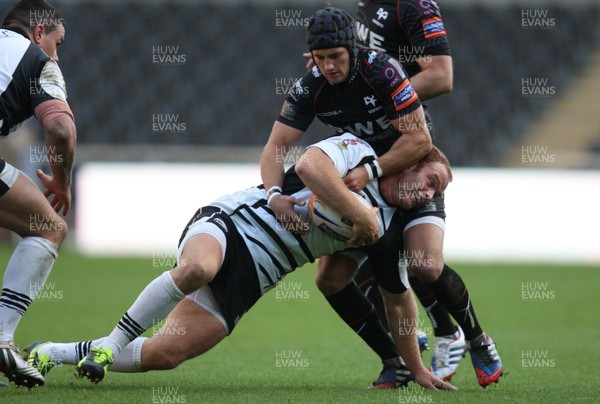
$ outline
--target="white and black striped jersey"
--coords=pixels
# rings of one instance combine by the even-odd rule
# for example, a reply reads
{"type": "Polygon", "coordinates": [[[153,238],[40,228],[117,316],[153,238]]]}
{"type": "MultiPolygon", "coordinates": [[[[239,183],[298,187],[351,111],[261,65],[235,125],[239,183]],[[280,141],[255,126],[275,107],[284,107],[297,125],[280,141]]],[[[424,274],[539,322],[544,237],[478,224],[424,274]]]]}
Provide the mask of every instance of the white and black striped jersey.
{"type": "MultiPolygon", "coordinates": [[[[289,232],[277,221],[275,215],[267,204],[265,190],[261,187],[253,187],[236,193],[224,196],[210,204],[221,209],[230,215],[238,231],[244,240],[254,260],[262,294],[270,289],[288,273],[319,257],[352,248],[349,244],[330,238],[312,224],[308,211],[308,204],[302,207],[296,207],[296,212],[306,223],[310,223],[309,231],[301,236],[289,232]]],[[[375,158],[376,154],[369,144],[351,134],[347,133],[342,135],[331,137],[311,146],[320,148],[330,157],[342,177],[353,168],[375,158]]],[[[375,246],[379,245],[382,250],[394,249],[393,255],[397,257],[398,240],[391,236],[401,234],[401,211],[387,205],[380,194],[378,180],[372,180],[360,194],[369,200],[373,206],[379,208],[380,230],[380,239],[375,246]]],[[[298,199],[308,201],[312,193],[302,183],[292,169],[286,175],[284,182],[284,194],[292,195],[298,199]]],[[[363,252],[361,256],[368,256],[363,252]]]]}
{"type": "Polygon", "coordinates": [[[44,101],[55,99],[66,101],[67,96],[65,82],[57,62],[44,53],[42,49],[30,41],[25,34],[16,29],[8,29],[2,28],[0,32],[0,136],[6,136],[20,126],[24,121],[32,116],[36,107],[44,101]]]}

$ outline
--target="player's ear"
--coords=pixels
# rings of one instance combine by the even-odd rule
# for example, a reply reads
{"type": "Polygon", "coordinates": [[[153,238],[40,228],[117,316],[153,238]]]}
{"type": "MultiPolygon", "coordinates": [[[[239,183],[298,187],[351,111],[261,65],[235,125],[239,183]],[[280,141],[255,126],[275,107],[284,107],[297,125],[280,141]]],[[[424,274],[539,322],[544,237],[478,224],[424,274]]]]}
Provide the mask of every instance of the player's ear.
{"type": "Polygon", "coordinates": [[[42,37],[45,33],[45,29],[43,25],[41,24],[37,24],[36,26],[32,28],[32,41],[36,44],[40,44],[42,37]]]}

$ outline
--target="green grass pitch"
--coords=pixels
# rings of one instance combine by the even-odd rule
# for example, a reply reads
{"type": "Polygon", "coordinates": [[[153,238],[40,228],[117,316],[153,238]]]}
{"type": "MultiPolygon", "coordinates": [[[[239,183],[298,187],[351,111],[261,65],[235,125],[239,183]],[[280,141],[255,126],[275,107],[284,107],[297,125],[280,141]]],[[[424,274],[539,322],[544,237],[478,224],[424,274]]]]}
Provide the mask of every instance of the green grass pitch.
{"type": "MultiPolygon", "coordinates": [[[[376,378],[380,368],[377,358],[336,316],[314,286],[314,266],[308,266],[288,276],[280,288],[269,292],[242,320],[232,335],[208,353],[192,360],[171,371],[136,374],[109,373],[99,386],[73,377],[73,367],[65,365],[55,369],[47,376],[46,386],[33,390],[0,388],[0,403],[271,403],[275,402],[314,403],[561,403],[600,401],[600,328],[598,324],[600,268],[591,266],[503,265],[482,265],[451,263],[462,275],[469,287],[480,322],[496,341],[506,374],[499,384],[483,389],[478,386],[468,356],[463,360],[452,382],[462,390],[455,392],[424,392],[414,385],[401,391],[370,391],[365,388],[376,378]]],[[[163,272],[169,260],[148,258],[90,258],[63,251],[39,300],[35,301],[19,326],[15,341],[22,347],[38,339],[66,342],[93,338],[106,335],[148,282],[163,272]]],[[[0,247],[0,264],[5,267],[11,249],[0,247]]],[[[421,312],[420,326],[431,335],[430,323],[421,312]]],[[[429,363],[430,353],[425,352],[424,361],[429,363]]]]}

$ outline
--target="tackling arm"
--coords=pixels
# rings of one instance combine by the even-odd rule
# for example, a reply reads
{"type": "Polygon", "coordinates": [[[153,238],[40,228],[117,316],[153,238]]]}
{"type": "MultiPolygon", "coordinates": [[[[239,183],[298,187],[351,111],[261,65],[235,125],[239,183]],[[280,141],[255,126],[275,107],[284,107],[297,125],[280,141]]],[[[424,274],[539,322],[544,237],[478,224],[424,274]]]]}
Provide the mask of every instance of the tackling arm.
{"type": "Polygon", "coordinates": [[[273,186],[282,186],[284,174],[284,161],[285,157],[289,151],[291,146],[296,145],[304,133],[303,131],[293,128],[278,121],[276,121],[273,126],[272,130],[267,143],[264,148],[260,157],[260,168],[262,180],[266,190],[268,190],[273,186]]]}
{"type": "Polygon", "coordinates": [[[422,106],[415,110],[415,111],[395,119],[391,122],[394,127],[399,130],[402,134],[395,142],[390,149],[377,160],[382,170],[383,175],[395,173],[409,167],[414,164],[418,163],[424,156],[430,152],[433,146],[430,134],[427,128],[424,112],[422,106]]]}

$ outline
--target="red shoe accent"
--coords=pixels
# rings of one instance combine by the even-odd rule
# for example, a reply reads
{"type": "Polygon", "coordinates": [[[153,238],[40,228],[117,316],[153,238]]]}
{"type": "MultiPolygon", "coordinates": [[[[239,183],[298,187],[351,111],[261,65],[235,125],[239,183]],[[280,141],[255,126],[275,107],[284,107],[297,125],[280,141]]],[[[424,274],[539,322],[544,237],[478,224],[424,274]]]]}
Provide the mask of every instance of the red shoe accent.
{"type": "Polygon", "coordinates": [[[489,375],[484,371],[480,369],[475,369],[479,385],[485,389],[487,386],[493,383],[498,383],[498,379],[502,376],[503,372],[502,368],[497,371],[491,375],[489,375]]]}
{"type": "Polygon", "coordinates": [[[451,381],[452,377],[457,373],[455,372],[441,379],[444,381],[448,381],[447,382],[451,381]]]}

